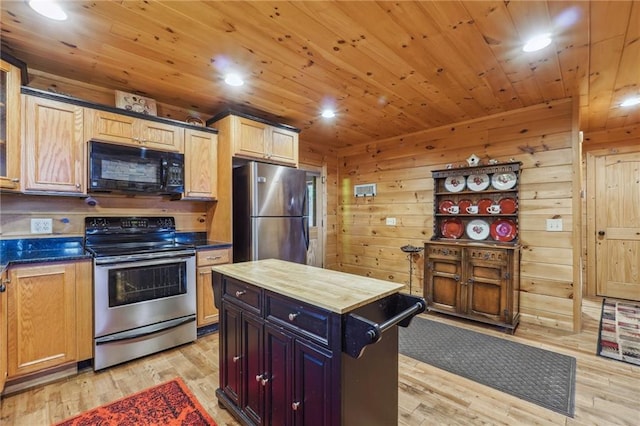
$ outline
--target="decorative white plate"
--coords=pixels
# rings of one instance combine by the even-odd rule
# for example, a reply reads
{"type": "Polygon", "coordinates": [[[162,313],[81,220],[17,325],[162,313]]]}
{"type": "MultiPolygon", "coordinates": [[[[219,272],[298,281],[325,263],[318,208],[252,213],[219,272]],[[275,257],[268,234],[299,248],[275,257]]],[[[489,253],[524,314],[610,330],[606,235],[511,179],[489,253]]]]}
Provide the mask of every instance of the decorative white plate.
{"type": "Polygon", "coordinates": [[[490,228],[489,224],[485,221],[480,219],[476,219],[469,222],[466,227],[466,233],[471,239],[476,240],[485,240],[489,236],[490,232],[490,228]]]}
{"type": "Polygon", "coordinates": [[[446,190],[450,192],[458,192],[462,191],[465,187],[465,180],[463,176],[451,176],[446,178],[444,185],[446,190]]]}
{"type": "Polygon", "coordinates": [[[473,191],[481,191],[486,189],[490,184],[490,177],[486,174],[474,174],[468,176],[466,182],[468,188],[473,191]]]}
{"type": "Polygon", "coordinates": [[[513,172],[506,172],[504,173],[497,173],[493,175],[491,180],[491,184],[495,189],[500,190],[505,190],[513,188],[516,184],[517,180],[517,175],[513,172]]]}

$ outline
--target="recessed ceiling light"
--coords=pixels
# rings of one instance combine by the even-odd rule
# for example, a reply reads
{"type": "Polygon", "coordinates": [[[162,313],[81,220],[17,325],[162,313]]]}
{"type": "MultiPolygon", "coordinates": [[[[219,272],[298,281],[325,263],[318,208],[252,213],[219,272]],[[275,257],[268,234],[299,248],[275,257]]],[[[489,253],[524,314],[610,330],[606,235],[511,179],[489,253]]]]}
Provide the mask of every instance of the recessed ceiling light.
{"type": "Polygon", "coordinates": [[[244,81],[240,75],[234,73],[230,73],[225,76],[225,83],[231,86],[237,87],[238,86],[242,86],[244,83],[244,81]]]}
{"type": "Polygon", "coordinates": [[[30,0],[28,3],[31,8],[38,13],[50,19],[62,21],[67,19],[67,15],[61,7],[56,1],[52,0],[30,0]]]}
{"type": "Polygon", "coordinates": [[[542,49],[548,46],[551,42],[551,36],[548,32],[544,34],[541,34],[530,39],[523,47],[523,51],[528,52],[534,52],[542,49]]]}
{"type": "Polygon", "coordinates": [[[632,97],[623,101],[620,105],[622,107],[627,107],[634,106],[640,104],[640,97],[632,97]]]}
{"type": "Polygon", "coordinates": [[[335,111],[331,109],[324,109],[321,114],[322,117],[327,118],[331,118],[335,117],[335,111]]]}

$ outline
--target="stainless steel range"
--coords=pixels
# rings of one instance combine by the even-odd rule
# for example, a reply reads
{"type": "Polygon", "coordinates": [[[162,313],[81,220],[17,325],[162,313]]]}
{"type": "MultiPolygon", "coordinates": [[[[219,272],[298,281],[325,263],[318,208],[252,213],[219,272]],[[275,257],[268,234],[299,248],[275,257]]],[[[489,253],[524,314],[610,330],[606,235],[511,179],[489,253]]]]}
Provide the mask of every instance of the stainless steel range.
{"type": "Polygon", "coordinates": [[[85,221],[85,248],[94,256],[94,371],[195,340],[196,336],[196,282],[195,249],[189,245],[177,243],[175,236],[175,221],[173,217],[87,217],[85,221]]]}

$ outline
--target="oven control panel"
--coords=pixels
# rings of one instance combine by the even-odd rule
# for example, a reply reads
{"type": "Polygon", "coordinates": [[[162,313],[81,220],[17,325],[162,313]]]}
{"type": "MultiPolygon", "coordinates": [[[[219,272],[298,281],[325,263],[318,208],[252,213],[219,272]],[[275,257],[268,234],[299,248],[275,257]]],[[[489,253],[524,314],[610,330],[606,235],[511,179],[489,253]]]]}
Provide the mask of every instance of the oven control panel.
{"type": "Polygon", "coordinates": [[[112,231],[122,231],[129,232],[138,230],[143,231],[175,231],[175,219],[172,217],[87,217],[85,220],[86,233],[98,233],[112,231]]]}

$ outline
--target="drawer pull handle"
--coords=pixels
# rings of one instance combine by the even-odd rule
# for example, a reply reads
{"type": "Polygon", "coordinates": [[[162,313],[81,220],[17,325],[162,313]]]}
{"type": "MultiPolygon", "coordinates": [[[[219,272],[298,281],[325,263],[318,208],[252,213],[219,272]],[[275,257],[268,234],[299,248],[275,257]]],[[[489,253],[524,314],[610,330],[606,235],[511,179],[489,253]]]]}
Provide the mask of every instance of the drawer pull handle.
{"type": "Polygon", "coordinates": [[[293,402],[291,406],[294,411],[297,411],[300,405],[300,402],[293,402]]]}
{"type": "Polygon", "coordinates": [[[300,313],[290,313],[288,316],[289,321],[294,321],[299,314],[300,313]]]}
{"type": "Polygon", "coordinates": [[[209,256],[205,259],[210,260],[218,260],[222,258],[222,256],[209,256]]]}
{"type": "Polygon", "coordinates": [[[242,356],[234,356],[232,359],[235,364],[241,357],[242,356]]]}
{"type": "Polygon", "coordinates": [[[260,382],[263,379],[264,375],[262,374],[258,374],[260,375],[256,375],[256,382],[260,382]]]}
{"type": "Polygon", "coordinates": [[[246,294],[246,291],[236,291],[235,294],[236,297],[240,297],[245,294],[246,294]]]}

